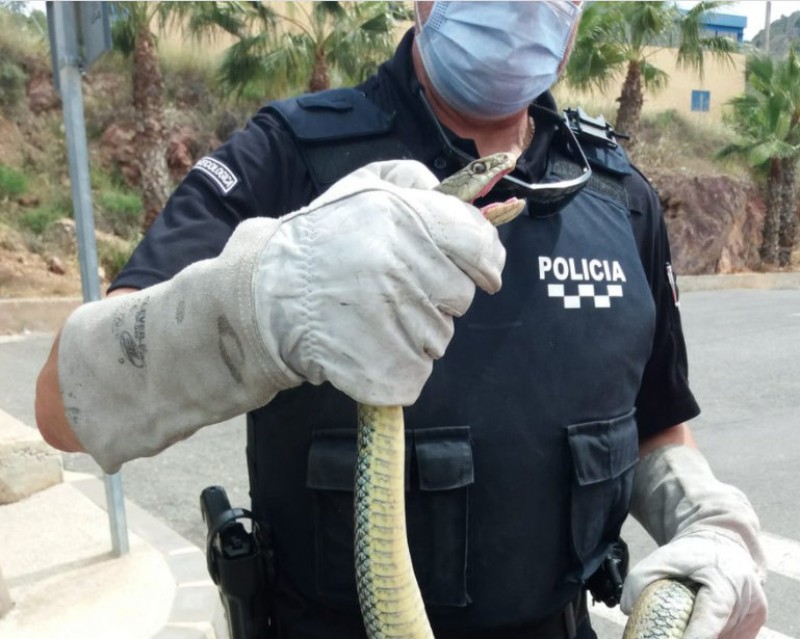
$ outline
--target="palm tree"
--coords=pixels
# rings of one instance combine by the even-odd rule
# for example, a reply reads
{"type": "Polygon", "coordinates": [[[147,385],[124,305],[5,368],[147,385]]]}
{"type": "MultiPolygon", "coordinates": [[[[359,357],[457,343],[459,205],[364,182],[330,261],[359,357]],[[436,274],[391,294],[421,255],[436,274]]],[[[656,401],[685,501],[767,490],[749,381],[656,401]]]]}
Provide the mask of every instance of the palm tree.
{"type": "MultiPolygon", "coordinates": [[[[165,205],[172,188],[166,159],[167,143],[165,116],[164,85],[157,48],[157,37],[153,30],[157,27],[176,26],[181,32],[195,36],[212,35],[218,30],[239,31],[247,24],[244,5],[262,5],[258,2],[245,3],[235,2],[113,2],[115,17],[113,24],[113,47],[132,62],[132,102],[137,118],[135,139],[142,196],[143,216],[142,231],[146,232],[165,205]]],[[[250,12],[253,17],[260,17],[263,12],[256,8],[250,12]]]]}
{"type": "Polygon", "coordinates": [[[147,231],[167,201],[171,188],[166,157],[167,143],[165,132],[164,101],[164,85],[154,35],[151,28],[157,15],[164,11],[163,2],[114,2],[115,20],[113,30],[113,41],[116,49],[132,60],[132,102],[137,117],[135,145],[137,153],[143,211],[143,231],[147,231]]]}
{"type": "Polygon", "coordinates": [[[395,44],[395,28],[399,21],[412,18],[409,9],[401,2],[360,1],[356,2],[322,2],[280,3],[280,14],[270,14],[270,21],[274,28],[242,31],[238,33],[239,40],[225,52],[220,74],[225,87],[240,93],[257,86],[261,96],[277,97],[295,89],[300,84],[311,92],[331,88],[331,71],[339,71],[347,81],[357,81],[366,77],[393,51],[395,44]]]}
{"type": "Polygon", "coordinates": [[[239,42],[228,50],[223,63],[221,75],[226,85],[240,91],[257,81],[266,85],[272,95],[304,77],[311,91],[330,87],[329,68],[334,67],[351,77],[359,79],[372,70],[394,45],[394,26],[399,19],[410,19],[410,12],[400,2],[339,2],[281,3],[284,12],[280,14],[260,1],[222,2],[113,2],[116,18],[113,27],[114,48],[132,60],[132,102],[137,115],[137,148],[144,215],[143,230],[147,230],[165,205],[171,190],[166,157],[166,137],[164,110],[164,87],[153,28],[170,24],[185,33],[200,37],[224,31],[238,38],[239,42]],[[281,31],[278,27],[289,25],[281,31]]]}
{"type": "Polygon", "coordinates": [[[766,212],[760,256],[765,265],[789,266],[797,238],[797,203],[796,199],[797,167],[800,156],[800,58],[793,47],[784,61],[776,62],[765,54],[753,54],[747,60],[747,93],[728,102],[732,107],[731,122],[741,138],[719,151],[719,156],[739,155],[746,158],[748,162],[766,182],[766,212]]]}
{"type": "Polygon", "coordinates": [[[644,90],[658,91],[668,85],[669,75],[651,63],[652,56],[661,49],[677,47],[677,61],[680,66],[695,70],[702,78],[705,52],[710,52],[715,58],[732,62],[731,53],[737,51],[737,44],[728,38],[704,35],[702,30],[703,18],[707,13],[730,3],[726,1],[702,1],[687,11],[681,11],[672,1],[626,1],[622,2],[591,2],[585,9],[573,53],[570,59],[565,80],[569,84],[581,89],[593,88],[604,89],[613,80],[624,74],[625,78],[618,101],[619,105],[615,129],[631,137],[628,146],[633,146],[638,129],[644,98],[644,90]]]}

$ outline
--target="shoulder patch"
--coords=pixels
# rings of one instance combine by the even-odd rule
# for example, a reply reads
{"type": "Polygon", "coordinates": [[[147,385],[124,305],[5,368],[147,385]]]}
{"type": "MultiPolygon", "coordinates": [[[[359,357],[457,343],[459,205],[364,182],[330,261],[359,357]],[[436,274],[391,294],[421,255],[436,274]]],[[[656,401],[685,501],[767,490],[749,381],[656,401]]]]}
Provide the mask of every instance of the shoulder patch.
{"type": "Polygon", "coordinates": [[[227,165],[220,161],[209,156],[205,156],[196,163],[192,170],[197,170],[208,176],[225,196],[238,184],[239,179],[227,165]]]}

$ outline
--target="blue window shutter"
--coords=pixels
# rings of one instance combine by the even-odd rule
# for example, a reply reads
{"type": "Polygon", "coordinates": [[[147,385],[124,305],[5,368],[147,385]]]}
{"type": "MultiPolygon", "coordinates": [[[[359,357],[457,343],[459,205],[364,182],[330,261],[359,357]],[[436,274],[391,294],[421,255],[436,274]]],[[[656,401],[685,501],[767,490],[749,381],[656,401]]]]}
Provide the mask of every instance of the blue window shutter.
{"type": "Polygon", "coordinates": [[[701,90],[693,90],[691,94],[691,110],[694,111],[708,112],[710,109],[710,92],[701,90]]]}

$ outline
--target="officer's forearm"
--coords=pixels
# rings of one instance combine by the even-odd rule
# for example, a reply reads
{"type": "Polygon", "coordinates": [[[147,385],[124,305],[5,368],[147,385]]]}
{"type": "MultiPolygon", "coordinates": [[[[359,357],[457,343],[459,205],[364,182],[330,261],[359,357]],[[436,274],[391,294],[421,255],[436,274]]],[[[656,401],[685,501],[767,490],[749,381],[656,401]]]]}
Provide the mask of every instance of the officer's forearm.
{"type": "Polygon", "coordinates": [[[60,450],[68,452],[83,452],[83,449],[66,416],[58,379],[58,353],[59,339],[57,336],[47,361],[43,367],[37,380],[35,404],[35,413],[38,428],[44,439],[48,444],[60,450]]]}
{"type": "MultiPolygon", "coordinates": [[[[47,360],[41,370],[37,381],[35,401],[35,415],[38,428],[44,439],[49,445],[66,452],[86,452],[81,444],[67,418],[60,387],[58,365],[58,357],[60,337],[60,332],[56,337],[47,360]]],[[[108,298],[134,292],[138,289],[126,287],[117,289],[108,294],[108,298]]]]}
{"type": "Polygon", "coordinates": [[[687,424],[682,423],[654,434],[649,437],[642,439],[639,444],[639,456],[641,460],[653,451],[662,446],[673,444],[685,445],[693,448],[697,448],[696,442],[687,424]]]}

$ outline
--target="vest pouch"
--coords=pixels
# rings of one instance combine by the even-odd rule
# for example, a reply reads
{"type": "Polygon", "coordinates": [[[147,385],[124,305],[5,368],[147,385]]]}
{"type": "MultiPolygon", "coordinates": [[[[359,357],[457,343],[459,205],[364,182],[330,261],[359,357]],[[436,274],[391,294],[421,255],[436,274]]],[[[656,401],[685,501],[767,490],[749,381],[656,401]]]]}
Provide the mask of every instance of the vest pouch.
{"type": "MultiPolygon", "coordinates": [[[[406,431],[406,509],[409,540],[416,575],[425,600],[429,605],[466,606],[467,485],[474,481],[472,453],[468,426],[406,431]]],[[[353,491],[357,450],[357,434],[355,429],[332,429],[314,431],[309,452],[306,486],[313,491],[316,589],[322,598],[332,603],[357,603],[354,563],[353,491]]]]}
{"type": "Polygon", "coordinates": [[[618,539],[621,527],[627,515],[632,492],[634,469],[638,459],[638,436],[634,410],[618,418],[572,425],[567,427],[574,472],[570,508],[572,547],[580,566],[580,579],[584,580],[593,574],[600,565],[610,545],[618,539]]]}
{"type": "Polygon", "coordinates": [[[406,509],[410,544],[415,572],[426,604],[432,606],[465,607],[469,602],[466,581],[468,526],[469,485],[474,484],[474,468],[470,430],[468,426],[457,426],[421,429],[413,431],[414,459],[412,485],[418,488],[407,493],[406,509]]]}

